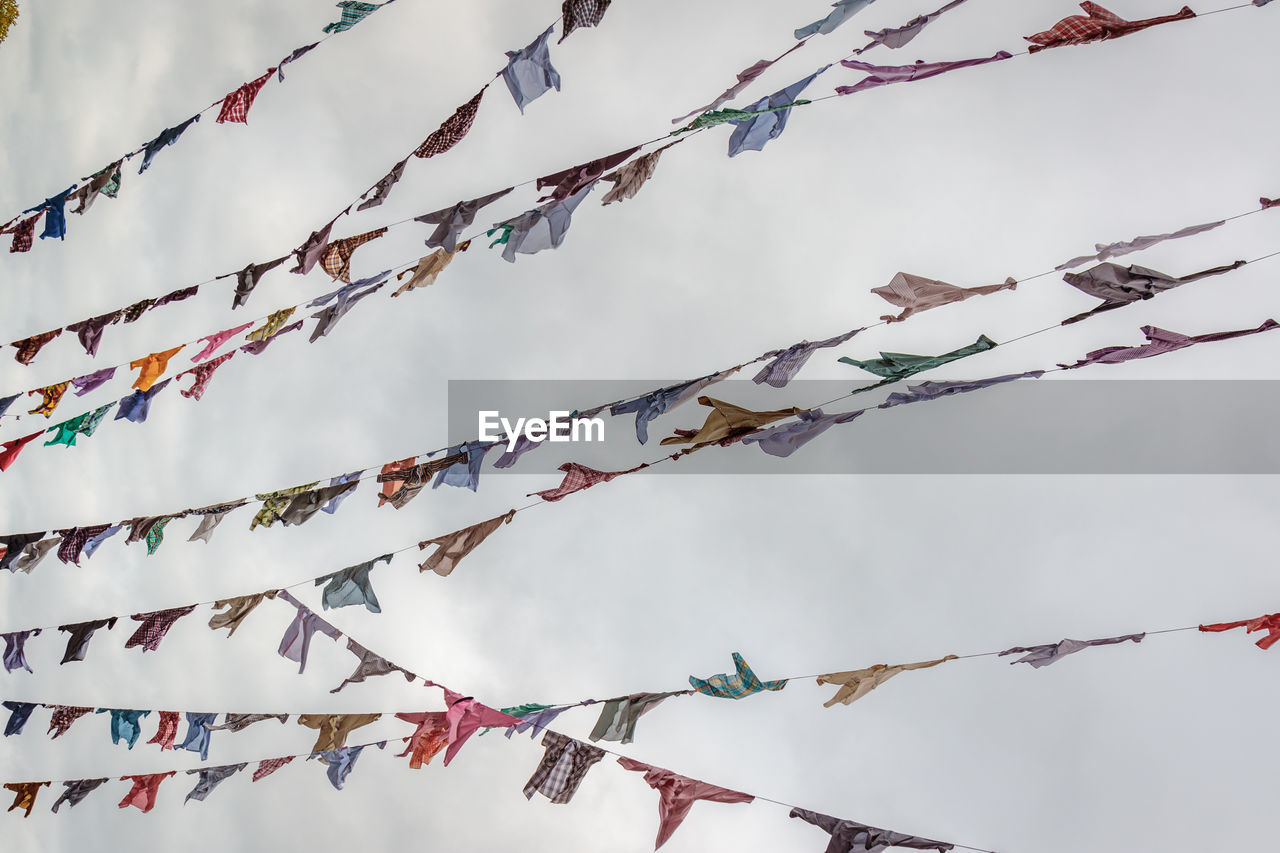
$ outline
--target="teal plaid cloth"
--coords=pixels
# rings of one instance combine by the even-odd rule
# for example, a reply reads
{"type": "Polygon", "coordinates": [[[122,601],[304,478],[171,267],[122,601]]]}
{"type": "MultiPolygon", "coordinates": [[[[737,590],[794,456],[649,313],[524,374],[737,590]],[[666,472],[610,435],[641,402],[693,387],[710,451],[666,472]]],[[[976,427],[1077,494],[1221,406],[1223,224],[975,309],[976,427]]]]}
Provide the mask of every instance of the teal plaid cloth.
{"type": "Polygon", "coordinates": [[[705,112],[694,119],[689,125],[671,132],[672,136],[729,122],[738,123],[752,120],[756,116],[767,113],[787,110],[795,106],[810,104],[809,100],[799,100],[791,104],[752,111],[747,111],[729,108],[705,112]]]}
{"type": "Polygon", "coordinates": [[[697,692],[718,698],[739,699],[765,690],[776,691],[783,689],[787,683],[787,679],[765,682],[761,682],[738,652],[733,652],[732,656],[736,670],[735,675],[715,674],[704,680],[690,675],[689,683],[697,692]]]}
{"type": "Polygon", "coordinates": [[[378,9],[383,4],[374,4],[363,2],[356,2],[352,0],[346,0],[335,5],[342,9],[341,21],[327,24],[323,31],[327,33],[336,33],[346,31],[378,9]]]}
{"type": "Polygon", "coordinates": [[[44,444],[46,445],[63,444],[67,446],[75,446],[77,435],[91,436],[104,419],[108,411],[115,403],[111,403],[91,412],[87,412],[50,428],[46,432],[56,432],[54,438],[44,444]]]}

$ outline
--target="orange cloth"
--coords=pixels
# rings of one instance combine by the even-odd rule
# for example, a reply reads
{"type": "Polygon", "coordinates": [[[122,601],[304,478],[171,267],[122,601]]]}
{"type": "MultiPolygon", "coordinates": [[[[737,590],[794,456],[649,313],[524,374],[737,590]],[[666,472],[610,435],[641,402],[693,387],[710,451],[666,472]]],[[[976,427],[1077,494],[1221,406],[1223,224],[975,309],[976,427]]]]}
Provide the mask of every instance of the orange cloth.
{"type": "Polygon", "coordinates": [[[170,359],[186,345],[181,345],[173,349],[151,354],[143,358],[135,360],[130,363],[130,368],[139,368],[140,372],[132,387],[145,392],[150,389],[164,372],[170,359]]]}
{"type": "Polygon", "coordinates": [[[419,769],[447,746],[449,741],[448,736],[449,727],[446,718],[446,712],[425,712],[421,713],[397,713],[396,717],[407,722],[415,723],[417,728],[410,737],[403,739],[408,742],[407,749],[397,757],[410,756],[410,769],[419,769]]]}
{"type": "Polygon", "coordinates": [[[20,808],[25,809],[24,818],[29,817],[38,792],[41,787],[50,785],[49,781],[40,782],[6,783],[3,788],[13,791],[16,798],[7,811],[12,811],[20,808]]]}

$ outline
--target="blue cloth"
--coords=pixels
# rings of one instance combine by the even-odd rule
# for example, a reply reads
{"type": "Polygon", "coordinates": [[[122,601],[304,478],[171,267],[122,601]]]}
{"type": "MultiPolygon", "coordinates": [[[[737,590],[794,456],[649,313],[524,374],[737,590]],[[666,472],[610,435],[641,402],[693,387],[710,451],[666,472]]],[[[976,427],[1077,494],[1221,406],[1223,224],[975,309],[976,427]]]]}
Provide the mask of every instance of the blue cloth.
{"type": "Polygon", "coordinates": [[[448,449],[445,455],[450,456],[465,452],[467,458],[438,472],[432,486],[433,490],[443,484],[459,487],[464,487],[476,491],[482,463],[486,452],[495,445],[491,442],[475,441],[448,449]]]}
{"type": "Polygon", "coordinates": [[[212,725],[217,717],[217,713],[199,713],[187,712],[185,716],[188,726],[185,738],[180,748],[190,751],[199,752],[202,760],[207,760],[211,733],[206,724],[212,725]]]}
{"type": "Polygon", "coordinates": [[[385,554],[375,559],[316,579],[315,586],[327,584],[322,594],[323,609],[335,609],[347,606],[364,605],[372,613],[381,613],[380,605],[372,588],[369,576],[377,562],[391,563],[392,554],[385,554]]]}
{"type": "MultiPolygon", "coordinates": [[[[355,491],[355,487],[334,497],[321,507],[321,511],[330,514],[335,513],[341,503],[351,494],[355,491]]],[[[332,478],[329,485],[334,486],[356,481],[363,475],[364,471],[360,470],[346,474],[336,478],[332,478]]]]}
{"type": "Polygon", "coordinates": [[[508,64],[502,72],[503,79],[522,114],[525,106],[552,88],[559,91],[561,86],[560,76],[550,61],[548,41],[554,29],[553,25],[521,51],[507,51],[508,64]]]}
{"type": "Polygon", "coordinates": [[[37,707],[37,703],[29,703],[10,701],[5,701],[2,706],[10,710],[11,714],[4,731],[5,736],[21,734],[23,729],[33,710],[37,707]]]}
{"type": "Polygon", "coordinates": [[[802,40],[816,34],[828,34],[832,32],[846,20],[873,3],[876,0],[837,0],[833,5],[833,10],[824,18],[794,31],[794,37],[798,40],[802,40]]]}
{"type": "Polygon", "coordinates": [[[0,416],[4,415],[9,407],[17,400],[20,395],[16,394],[8,397],[0,398],[0,416]]]}
{"type": "Polygon", "coordinates": [[[192,124],[199,121],[201,114],[197,114],[177,126],[162,131],[155,139],[145,144],[143,151],[143,161],[139,170],[139,174],[145,172],[154,157],[162,148],[174,144],[186,129],[192,124]]]}
{"type": "Polygon", "coordinates": [[[47,199],[41,204],[27,210],[23,213],[32,213],[42,209],[46,211],[44,221],[44,231],[39,235],[41,239],[52,237],[65,239],[66,227],[65,206],[68,196],[78,188],[74,183],[71,187],[59,194],[47,199]]]}
{"type": "Polygon", "coordinates": [[[1013,374],[973,381],[926,381],[916,385],[907,385],[907,392],[896,392],[889,394],[879,408],[885,408],[922,401],[933,400],[943,396],[948,396],[987,388],[995,385],[1027,378],[1040,378],[1045,372],[1037,370],[1018,374],[1013,374]]]}
{"type": "Polygon", "coordinates": [[[820,408],[798,413],[799,421],[774,427],[748,435],[741,440],[743,444],[758,443],[764,453],[777,457],[788,457],[796,451],[834,425],[847,423],[862,415],[864,410],[825,415],[820,408]]]}
{"type": "Polygon", "coordinates": [[[517,439],[514,449],[509,451],[504,451],[494,463],[494,468],[508,468],[513,466],[523,454],[541,445],[542,441],[534,441],[522,434],[517,439]]]}
{"type": "MultiPolygon", "coordinates": [[[[733,157],[745,150],[762,150],[767,141],[779,137],[785,128],[790,109],[781,109],[771,112],[764,112],[748,120],[733,122],[736,126],[730,138],[728,152],[729,156],[733,157]]],[[[756,111],[781,107],[794,103],[801,92],[819,75],[827,69],[830,65],[821,68],[809,76],[749,106],[746,111],[756,111]]]]}
{"type": "Polygon", "coordinates": [[[110,527],[98,534],[89,538],[86,542],[83,549],[83,553],[86,558],[91,557],[93,554],[104,541],[117,533],[122,529],[123,525],[115,525],[110,527]]]}
{"type": "Polygon", "coordinates": [[[709,377],[693,380],[667,387],[638,398],[613,405],[609,411],[613,415],[636,413],[635,426],[637,438],[641,444],[647,443],[647,427],[651,421],[668,410],[677,401],[685,390],[709,377]]]}
{"type": "Polygon", "coordinates": [[[120,405],[114,420],[125,419],[135,423],[145,422],[148,416],[152,398],[167,386],[172,379],[167,379],[155,385],[145,392],[140,390],[120,400],[120,405]]]}
{"type": "Polygon", "coordinates": [[[133,747],[142,732],[138,721],[149,714],[150,710],[132,710],[99,708],[96,713],[110,712],[110,728],[113,744],[118,744],[122,739],[126,741],[129,749],[133,747]]]}
{"type": "MultiPolygon", "coordinates": [[[[359,755],[366,745],[349,747],[342,747],[336,750],[325,751],[317,754],[323,762],[328,765],[327,776],[335,789],[341,790],[345,781],[353,769],[359,755]]],[[[375,744],[380,749],[385,748],[385,741],[375,744]]]]}

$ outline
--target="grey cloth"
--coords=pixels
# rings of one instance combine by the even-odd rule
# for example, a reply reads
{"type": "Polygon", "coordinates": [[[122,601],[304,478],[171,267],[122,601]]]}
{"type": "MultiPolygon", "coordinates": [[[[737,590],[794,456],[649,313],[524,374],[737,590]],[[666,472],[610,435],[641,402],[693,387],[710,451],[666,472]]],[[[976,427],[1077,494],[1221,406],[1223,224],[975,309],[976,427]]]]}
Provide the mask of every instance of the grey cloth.
{"type": "Polygon", "coordinates": [[[315,586],[325,585],[322,595],[322,605],[325,610],[363,604],[371,612],[380,613],[380,605],[372,588],[369,576],[372,570],[378,562],[391,563],[392,554],[385,554],[379,557],[315,579],[315,586]]]}
{"type": "Polygon", "coordinates": [[[831,66],[826,65],[805,78],[747,107],[745,111],[773,110],[768,112],[762,112],[749,120],[734,122],[736,126],[729,139],[728,154],[731,158],[746,150],[762,150],[768,141],[778,137],[785,128],[790,109],[777,109],[794,103],[801,92],[819,75],[831,66]]]}
{"type": "Polygon", "coordinates": [[[669,697],[686,694],[693,691],[675,691],[662,693],[639,693],[607,701],[597,722],[589,736],[592,741],[619,741],[624,744],[632,742],[637,722],[640,717],[669,697]]]}
{"type": "Polygon", "coordinates": [[[772,361],[765,365],[752,380],[756,384],[766,383],[775,388],[782,388],[792,379],[818,349],[832,347],[844,343],[864,329],[859,328],[823,341],[815,342],[803,341],[783,350],[777,350],[766,353],[764,357],[773,357],[772,361]]]}
{"type": "Polygon", "coordinates": [[[838,0],[832,4],[833,10],[824,18],[794,31],[794,36],[798,41],[816,34],[829,34],[851,17],[871,4],[875,0],[838,0]]]}
{"type": "Polygon", "coordinates": [[[344,495],[355,490],[359,482],[345,482],[313,489],[294,496],[288,505],[280,514],[281,520],[287,525],[302,525],[331,501],[339,499],[344,495]]]}
{"type": "Polygon", "coordinates": [[[1111,310],[1136,301],[1152,298],[1157,294],[1200,279],[1225,273],[1245,265],[1246,261],[1237,261],[1232,264],[1212,268],[1180,277],[1173,277],[1145,267],[1134,265],[1127,267],[1108,262],[1100,264],[1081,273],[1067,273],[1062,277],[1067,283],[1087,294],[1105,301],[1093,309],[1062,321],[1062,325],[1074,323],[1100,312],[1111,310]]]}
{"type": "MultiPolygon", "coordinates": [[[[367,278],[341,288],[342,292],[334,303],[310,316],[318,320],[309,339],[309,343],[313,343],[330,332],[341,318],[347,313],[360,301],[383,287],[391,271],[387,270],[378,275],[367,278]],[[366,285],[366,289],[356,292],[353,288],[366,285]]],[[[310,304],[314,304],[328,297],[322,297],[310,304]]]]}
{"type": "Polygon", "coordinates": [[[493,230],[506,229],[508,233],[500,236],[494,244],[505,242],[502,259],[514,263],[516,254],[533,254],[543,250],[557,248],[561,245],[570,226],[573,212],[595,186],[592,182],[564,200],[552,202],[527,211],[512,219],[496,224],[493,230]]]}
{"type": "Polygon", "coordinates": [[[474,199],[459,202],[448,208],[415,217],[415,221],[438,225],[426,241],[426,246],[433,248],[442,248],[451,254],[456,252],[459,238],[463,230],[473,224],[476,213],[482,208],[511,192],[512,186],[497,192],[474,199]]]}
{"type": "Polygon", "coordinates": [[[521,51],[506,51],[508,62],[501,75],[522,114],[526,105],[553,88],[559,92],[561,85],[560,76],[550,61],[548,41],[554,30],[554,24],[521,51]]]}
{"type": "Polygon", "coordinates": [[[94,633],[99,629],[104,627],[108,630],[114,628],[118,617],[63,625],[59,627],[59,631],[66,632],[70,634],[65,652],[60,664],[65,664],[72,661],[81,661],[85,659],[88,645],[94,633]]]}
{"type": "Polygon", "coordinates": [[[192,799],[202,801],[223,781],[246,767],[247,763],[219,766],[200,769],[186,770],[187,774],[200,774],[196,785],[184,799],[184,804],[192,799]]]}
{"type": "Polygon", "coordinates": [[[799,422],[782,425],[748,435],[741,440],[745,444],[758,443],[761,450],[767,454],[784,458],[789,456],[836,424],[843,424],[851,421],[863,414],[865,410],[825,415],[820,409],[798,413],[799,422]]]}
{"type": "Polygon", "coordinates": [[[63,782],[65,789],[52,806],[51,811],[55,814],[65,801],[69,807],[73,807],[83,800],[86,796],[109,780],[105,777],[96,779],[84,779],[63,782]]]}
{"type": "Polygon", "coordinates": [[[1215,229],[1225,224],[1224,220],[1186,227],[1171,233],[1136,237],[1132,240],[1106,244],[1095,244],[1096,254],[1077,257],[1054,268],[1059,271],[1070,269],[1094,261],[1103,261],[1149,248],[1167,240],[1177,239],[1202,233],[1215,229]]]}
{"type": "Polygon", "coordinates": [[[799,808],[792,808],[788,817],[801,819],[828,832],[832,836],[825,853],[877,853],[891,847],[907,848],[919,850],[933,850],[944,853],[955,848],[952,843],[938,841],[878,828],[850,820],[837,818],[799,808]]]}
{"type": "Polygon", "coordinates": [[[1084,641],[1065,639],[1057,643],[1027,647],[1016,647],[1000,652],[1000,656],[1022,653],[1025,655],[1010,664],[1027,663],[1036,668],[1047,666],[1066,656],[1092,646],[1112,645],[1130,641],[1138,643],[1147,635],[1143,633],[1084,641]]]}
{"type": "Polygon", "coordinates": [[[348,649],[359,658],[356,670],[338,686],[329,692],[336,693],[342,690],[347,684],[363,682],[368,677],[384,675],[394,672],[401,672],[410,683],[418,677],[413,673],[393,664],[380,656],[348,638],[348,649]]]}
{"type": "Polygon", "coordinates": [[[361,476],[365,473],[363,469],[331,479],[329,486],[334,486],[349,483],[353,484],[351,488],[336,495],[326,504],[320,510],[328,514],[334,514],[342,502],[358,488],[361,476]]]}
{"type": "Polygon", "coordinates": [[[59,534],[51,537],[27,544],[22,551],[16,562],[12,564],[11,571],[21,571],[29,574],[48,554],[52,550],[60,544],[62,538],[59,534]]]}
{"type": "Polygon", "coordinates": [[[237,283],[234,292],[232,309],[237,308],[245,304],[249,296],[256,287],[262,276],[267,272],[283,264],[291,256],[285,256],[274,260],[258,264],[250,264],[236,274],[237,283]]]}
{"type": "Polygon", "coordinates": [[[917,16],[901,27],[884,29],[879,31],[863,31],[873,41],[855,52],[859,54],[879,44],[891,49],[901,48],[914,39],[927,25],[940,17],[945,13],[963,4],[966,0],[953,0],[936,11],[925,15],[917,16]]]}
{"type": "Polygon", "coordinates": [[[361,211],[381,205],[389,196],[392,188],[402,177],[409,158],[405,159],[396,164],[390,172],[376,183],[377,184],[362,196],[363,202],[356,207],[357,211],[361,211]]]}
{"type": "Polygon", "coordinates": [[[233,511],[232,509],[225,510],[204,514],[198,526],[188,540],[193,542],[199,540],[208,543],[215,529],[229,513],[233,511]]]}
{"type": "Polygon", "coordinates": [[[1011,374],[979,380],[965,381],[927,381],[914,385],[907,385],[907,392],[896,392],[889,394],[885,401],[878,408],[889,408],[894,406],[936,399],[940,397],[969,392],[986,388],[996,385],[1027,378],[1041,378],[1045,371],[1036,370],[1017,374],[1011,374]]]}
{"type": "Polygon", "coordinates": [[[241,714],[224,714],[224,723],[206,726],[210,731],[227,730],[233,732],[238,732],[257,722],[273,719],[279,720],[282,724],[287,723],[289,715],[284,713],[278,714],[261,714],[257,713],[241,714]]]}
{"type": "Polygon", "coordinates": [[[737,74],[737,83],[727,89],[711,102],[680,117],[672,119],[672,124],[681,124],[693,117],[709,111],[718,109],[729,101],[735,98],[751,83],[773,64],[777,60],[760,60],[737,74]]]}
{"type": "Polygon", "coordinates": [[[45,530],[37,533],[16,534],[0,537],[0,544],[5,545],[5,551],[0,557],[0,569],[7,569],[13,572],[12,564],[17,560],[27,545],[40,541],[45,534],[45,530]]]}

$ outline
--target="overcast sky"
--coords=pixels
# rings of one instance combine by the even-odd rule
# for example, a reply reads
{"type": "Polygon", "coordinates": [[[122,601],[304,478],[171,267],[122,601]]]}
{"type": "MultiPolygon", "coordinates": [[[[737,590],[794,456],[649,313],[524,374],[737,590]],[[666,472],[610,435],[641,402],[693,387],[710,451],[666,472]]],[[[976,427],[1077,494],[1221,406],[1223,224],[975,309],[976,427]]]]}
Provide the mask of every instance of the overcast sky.
{"type": "MultiPolygon", "coordinates": [[[[317,345],[298,334],[223,366],[198,404],[167,391],[143,425],[109,421],[75,448],[30,446],[0,481],[0,526],[7,534],[157,514],[307,482],[443,446],[449,379],[670,380],[698,376],[806,338],[815,340],[873,323],[889,306],[870,292],[900,270],[968,286],[1029,277],[1102,244],[1244,213],[1280,190],[1272,143],[1280,129],[1265,86],[1280,70],[1273,40],[1278,4],[1169,25],[1111,43],[1056,50],[800,108],[765,151],[725,157],[729,127],[703,133],[670,151],[636,199],[601,208],[599,188],[581,205],[563,247],[508,264],[478,241],[427,290],[366,299],[317,345]]],[[[518,515],[446,579],[416,572],[416,550],[373,572],[382,614],[347,607],[325,617],[394,662],[497,707],[683,688],[688,676],[726,672],[736,650],[766,679],[1246,618],[1278,609],[1267,545],[1277,509],[1272,481],[1261,476],[633,476],[518,515]]],[[[673,699],[643,718],[625,754],[708,782],[880,826],[1006,853],[1245,850],[1276,829],[1268,758],[1280,652],[1255,648],[1256,635],[1183,632],[1081,653],[1041,671],[986,657],[903,675],[849,707],[822,708],[831,691],[807,678],[740,703],[697,696],[673,699]]],[[[139,177],[127,166],[121,195],[70,221],[67,241],[0,258],[0,339],[22,338],[285,253],[361,194],[559,15],[556,3],[398,1],[298,62],[262,91],[244,127],[204,119],[139,177]]],[[[455,850],[651,850],[658,795],[610,758],[593,769],[568,807],[520,794],[543,749],[526,737],[472,739],[452,764],[413,771],[390,751],[412,728],[387,716],[352,740],[394,739],[385,753],[364,754],[342,793],[331,789],[319,764],[298,762],[257,783],[233,777],[202,803],[181,804],[195,777],[165,781],[152,814],[115,808],[129,786],[116,780],[68,812],[48,813],[61,785],[43,791],[31,819],[2,815],[5,850],[349,848],[444,844],[455,850]]],[[[319,0],[205,5],[29,0],[0,52],[0,220],[150,140],[318,36],[338,10],[319,0]]],[[[788,48],[792,30],[826,14],[825,3],[616,1],[601,24],[551,48],[564,85],[519,113],[501,83],[488,90],[470,136],[446,156],[411,163],[387,205],[340,221],[340,237],[449,205],[651,139],[732,83],[736,71],[788,48]]],[[[0,577],[0,631],[139,612],[295,583],[500,514],[559,476],[485,473],[478,490],[430,489],[400,511],[378,507],[368,482],[332,517],[249,533],[250,509],[231,515],[208,544],[186,542],[195,521],[175,520],[155,557],[116,537],[79,568],[48,558],[33,574],[0,577]]],[[[230,640],[207,629],[208,607],[179,622],[156,653],[122,649],[133,622],[96,637],[85,662],[58,667],[65,638],[53,631],[29,641],[33,669],[0,676],[3,699],[108,707],[288,713],[441,710],[440,692],[390,676],[328,693],[355,665],[345,647],[317,637],[305,675],[274,653],[292,609],[267,601],[230,640]]],[[[1280,313],[1275,259],[947,366],[929,378],[973,378],[1053,366],[1101,346],[1140,343],[1146,323],[1190,334],[1253,327],[1280,313]]],[[[226,280],[130,326],[109,328],[93,361],[64,333],[30,367],[0,362],[0,396],[78,375],[232,326],[333,288],[320,269],[305,278],[275,271],[235,313],[226,280]]],[[[802,377],[862,384],[868,376],[835,358],[950,351],[984,334],[1003,342],[1092,307],[1095,301],[1051,277],[873,330],[813,358],[802,377]]],[[[23,735],[0,741],[0,781],[115,776],[199,767],[198,755],[111,745],[104,714],[48,741],[48,711],[37,710],[23,735]]],[[[884,64],[991,56],[1077,10],[1070,2],[968,0],[901,50],[866,54],[884,64]]],[[[772,804],[699,804],[663,851],[821,851],[827,836],[772,804]]],[[[1075,379],[1275,379],[1278,338],[1264,335],[1041,382],[1075,379]]],[[[741,107],[849,54],[862,35],[936,9],[939,0],[879,0],[832,35],[816,37],[746,90],[741,107]]],[[[1177,275],[1280,250],[1277,210],[1126,259],[1177,275]]],[[[291,722],[215,734],[209,765],[306,752],[315,734],[291,722]]],[[[428,228],[413,224],[356,252],[357,277],[418,258],[428,228]]],[[[656,439],[704,418],[692,405],[661,417],[618,468],[657,457],[656,439]]],[[[66,399],[51,423],[126,395],[124,372],[93,396],[66,399]]],[[[483,227],[534,206],[527,186],[477,216],[483,227]]],[[[749,398],[771,409],[822,402],[800,385],[749,398]]],[[[1111,9],[1129,19],[1176,12],[1166,0],[1125,0],[1111,9]]],[[[584,739],[598,716],[591,707],[564,714],[555,728],[584,739]]],[[[805,91],[813,99],[862,77],[837,65],[805,91]]],[[[875,456],[854,422],[819,439],[875,456]]],[[[1145,443],[1146,431],[1098,434],[1108,449],[1145,443]]],[[[36,429],[28,418],[0,426],[5,441],[36,429]]],[[[911,408],[926,421],[960,399],[911,408]]],[[[294,590],[318,610],[318,589],[294,590]]]]}

